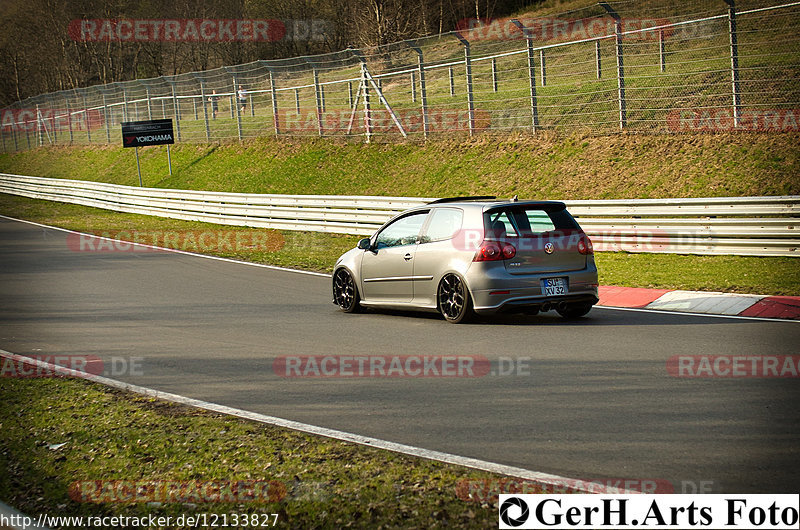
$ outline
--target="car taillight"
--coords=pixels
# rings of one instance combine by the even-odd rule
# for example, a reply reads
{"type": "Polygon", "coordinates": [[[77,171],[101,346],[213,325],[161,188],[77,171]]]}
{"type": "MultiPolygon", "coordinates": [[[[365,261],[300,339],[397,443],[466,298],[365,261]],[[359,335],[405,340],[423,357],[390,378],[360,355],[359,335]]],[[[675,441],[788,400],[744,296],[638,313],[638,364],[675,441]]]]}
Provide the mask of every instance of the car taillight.
{"type": "Polygon", "coordinates": [[[580,254],[585,255],[593,254],[593,246],[588,236],[582,235],[577,244],[578,250],[580,254]]]}
{"type": "Polygon", "coordinates": [[[516,248],[510,243],[506,242],[484,241],[483,243],[477,251],[473,260],[477,262],[482,261],[494,261],[510,259],[516,255],[516,248]]]}

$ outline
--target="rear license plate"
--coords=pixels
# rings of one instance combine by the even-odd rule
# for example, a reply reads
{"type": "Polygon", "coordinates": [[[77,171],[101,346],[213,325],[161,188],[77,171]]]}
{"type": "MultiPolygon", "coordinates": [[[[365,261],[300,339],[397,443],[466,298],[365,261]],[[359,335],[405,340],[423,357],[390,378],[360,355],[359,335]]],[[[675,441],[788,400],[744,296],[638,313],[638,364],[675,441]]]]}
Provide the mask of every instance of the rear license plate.
{"type": "Polygon", "coordinates": [[[542,288],[542,292],[545,296],[564,295],[568,293],[568,289],[567,278],[547,278],[541,280],[542,288]]]}

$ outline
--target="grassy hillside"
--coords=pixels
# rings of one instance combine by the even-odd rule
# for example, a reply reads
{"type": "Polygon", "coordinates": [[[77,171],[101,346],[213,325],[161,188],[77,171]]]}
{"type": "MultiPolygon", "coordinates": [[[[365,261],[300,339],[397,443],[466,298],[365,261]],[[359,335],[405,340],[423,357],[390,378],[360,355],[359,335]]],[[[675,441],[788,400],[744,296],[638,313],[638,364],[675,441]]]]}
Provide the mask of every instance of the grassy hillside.
{"type": "MultiPolygon", "coordinates": [[[[430,141],[424,144],[347,143],[328,140],[277,140],[266,138],[246,142],[204,146],[183,144],[172,147],[173,176],[168,175],[165,148],[153,147],[140,150],[145,186],[257,193],[434,196],[481,194],[557,199],[645,198],[800,194],[800,135],[796,133],[774,134],[736,134],[631,135],[622,134],[608,137],[546,135],[430,141]]],[[[32,151],[0,155],[0,171],[29,175],[101,181],[138,186],[134,150],[117,147],[41,147],[32,151]]]]}

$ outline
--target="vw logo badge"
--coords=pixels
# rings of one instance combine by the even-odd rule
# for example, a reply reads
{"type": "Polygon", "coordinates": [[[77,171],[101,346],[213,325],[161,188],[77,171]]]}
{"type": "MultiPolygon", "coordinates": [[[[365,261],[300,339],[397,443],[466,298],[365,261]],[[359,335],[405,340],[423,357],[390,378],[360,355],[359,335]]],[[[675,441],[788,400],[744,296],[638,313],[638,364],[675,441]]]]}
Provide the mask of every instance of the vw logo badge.
{"type": "Polygon", "coordinates": [[[547,243],[546,243],[544,247],[544,251],[548,254],[552,254],[554,251],[554,247],[553,243],[549,242],[547,243]]]}

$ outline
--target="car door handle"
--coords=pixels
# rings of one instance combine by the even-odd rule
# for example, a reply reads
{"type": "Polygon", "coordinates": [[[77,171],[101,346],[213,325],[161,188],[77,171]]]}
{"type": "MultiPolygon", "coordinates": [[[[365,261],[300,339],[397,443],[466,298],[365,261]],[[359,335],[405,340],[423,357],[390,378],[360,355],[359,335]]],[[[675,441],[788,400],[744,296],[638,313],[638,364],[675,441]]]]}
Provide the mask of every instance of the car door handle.
{"type": "Polygon", "coordinates": [[[412,259],[412,255],[409,253],[408,253],[404,255],[404,260],[408,261],[412,259]]]}

